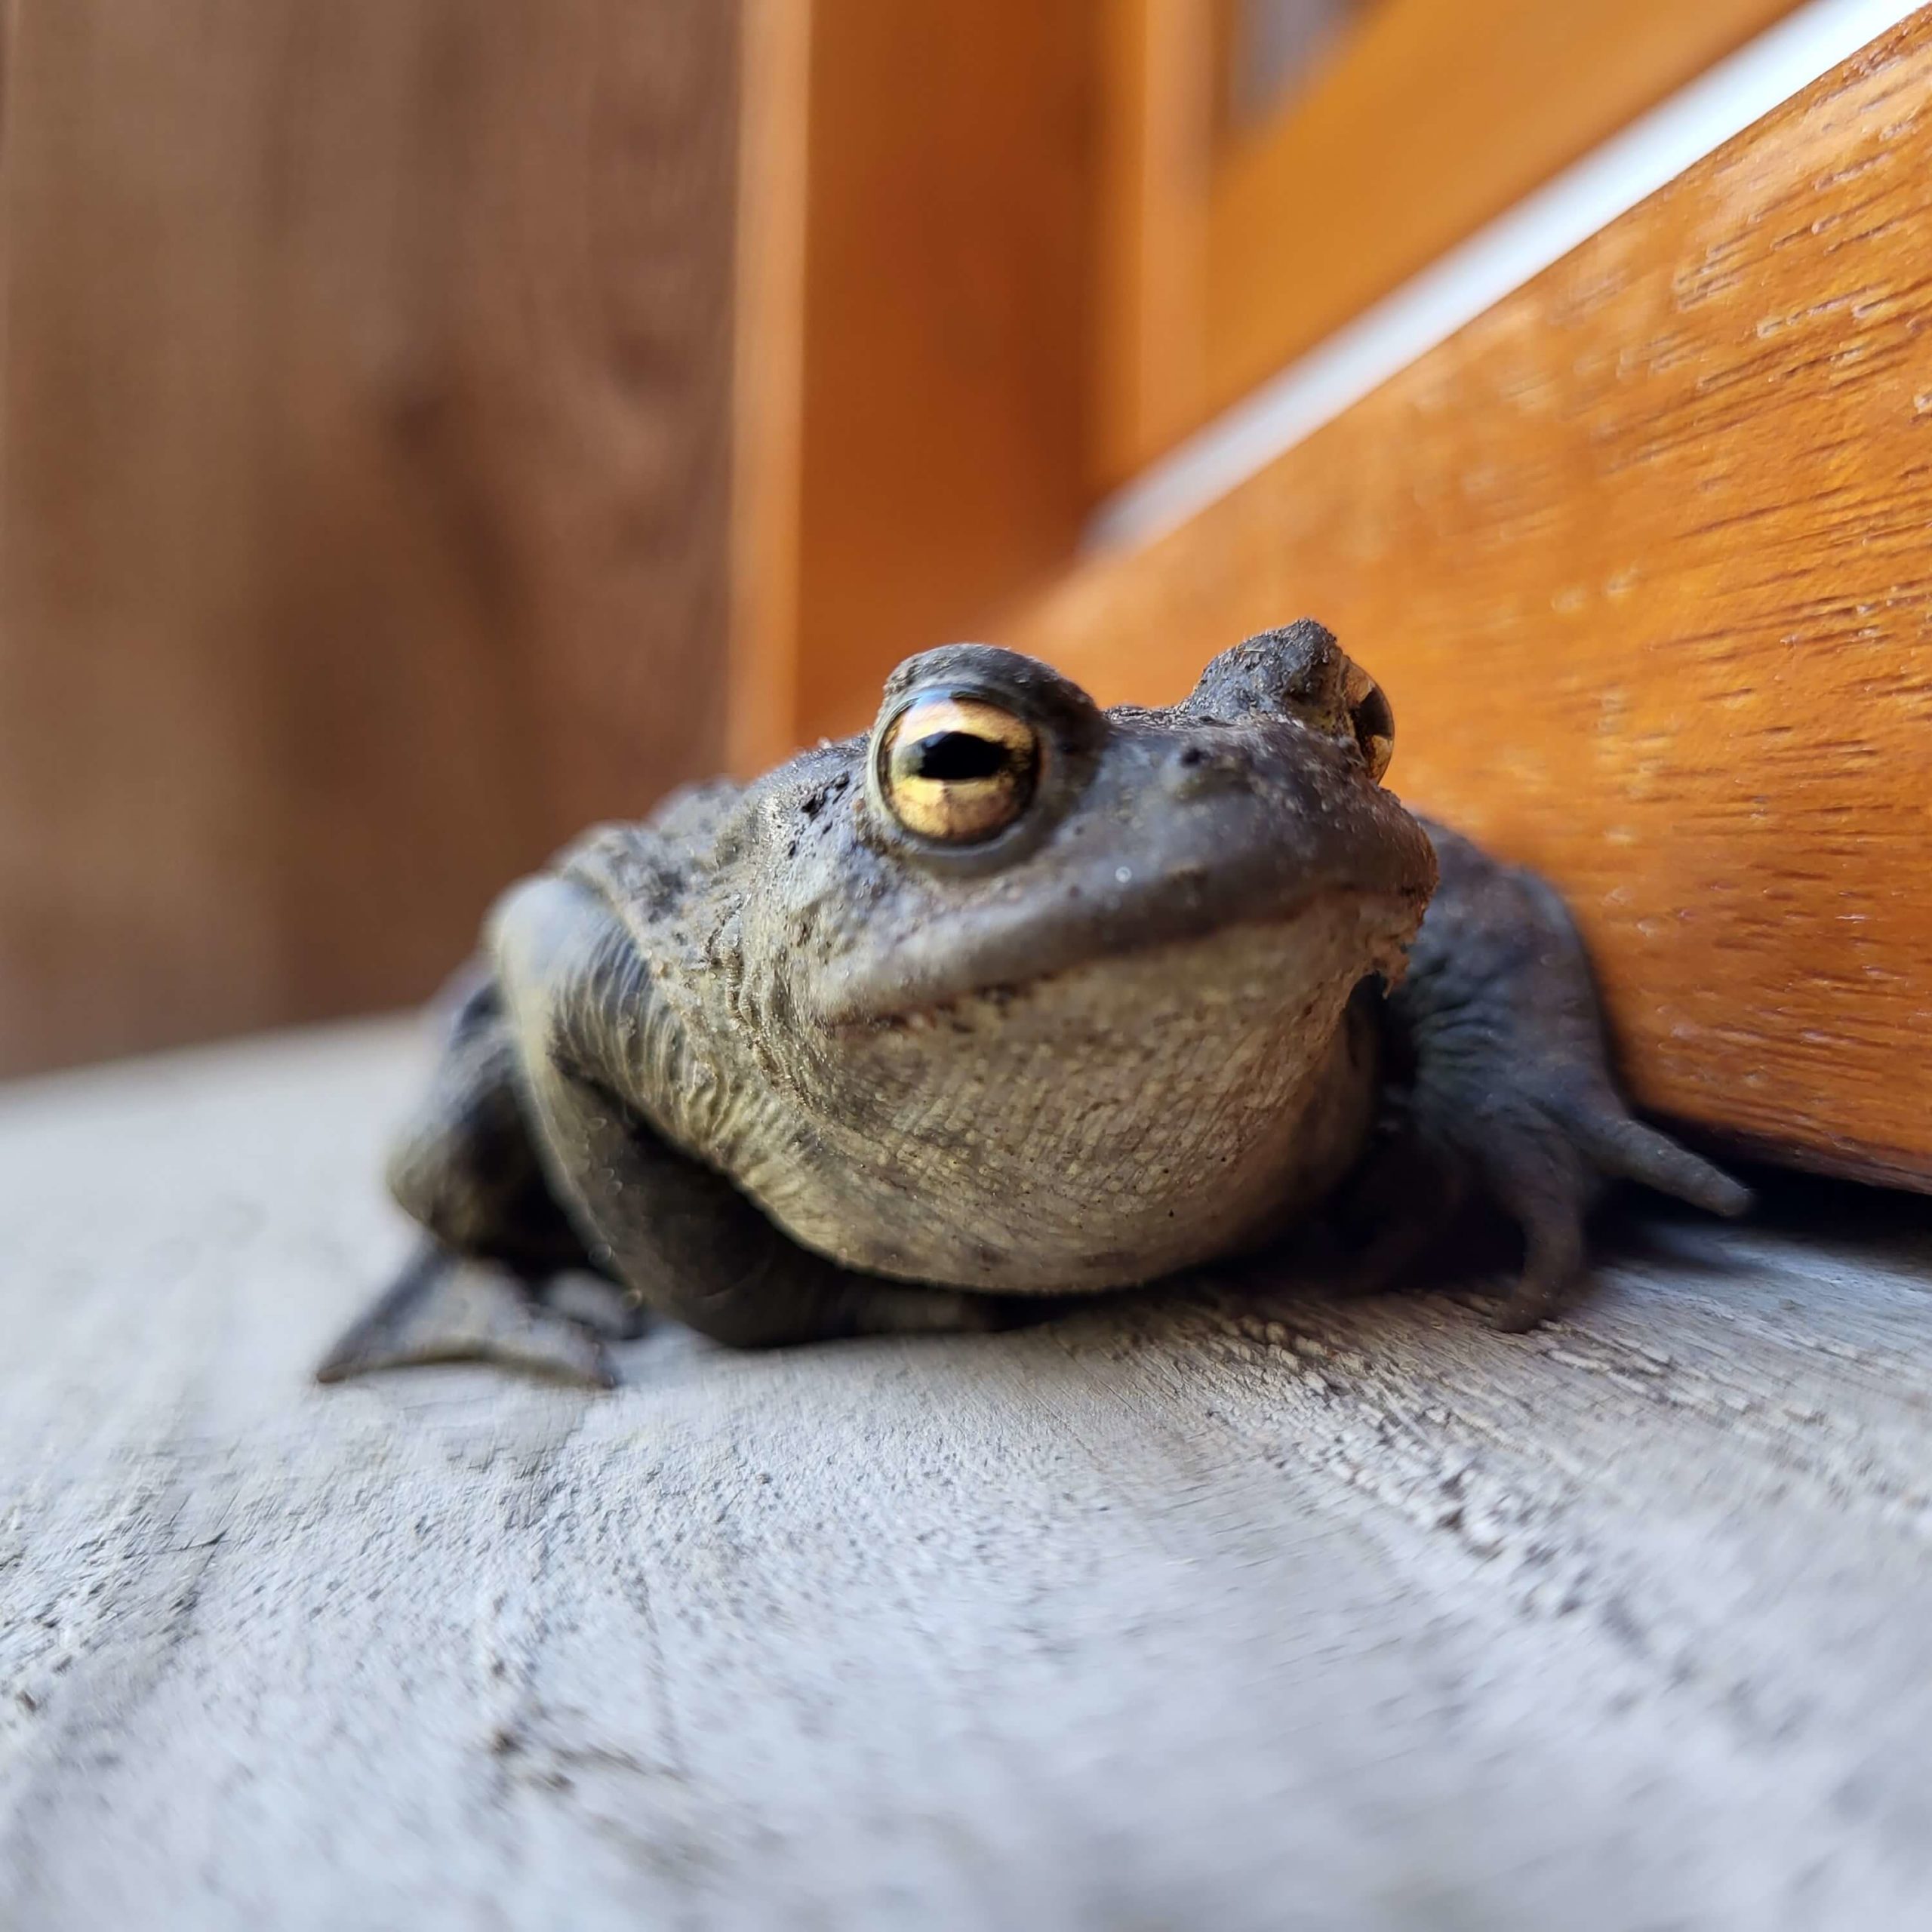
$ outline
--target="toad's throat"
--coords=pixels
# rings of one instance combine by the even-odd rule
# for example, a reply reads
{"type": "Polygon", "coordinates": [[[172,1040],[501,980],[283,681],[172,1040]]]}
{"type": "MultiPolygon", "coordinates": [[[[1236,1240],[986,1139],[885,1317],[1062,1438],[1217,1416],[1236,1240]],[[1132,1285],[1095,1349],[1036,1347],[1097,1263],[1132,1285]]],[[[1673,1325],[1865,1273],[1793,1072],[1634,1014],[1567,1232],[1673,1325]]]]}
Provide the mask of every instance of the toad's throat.
{"type": "Polygon", "coordinates": [[[1356,1157],[1367,1131],[1375,1078],[1374,1028],[1349,997],[1367,971],[1395,966],[1413,921],[1401,902],[1337,896],[1284,919],[1227,927],[1208,937],[1126,952],[1011,986],[995,986],[841,1032],[840,1051],[824,1057],[799,1093],[796,1134],[782,1157],[747,1167],[740,1183],[796,1239],[846,1265],[894,1277],[1008,1292],[1079,1291],[1141,1282],[1257,1240],[1324,1193],[1356,1157]]]}

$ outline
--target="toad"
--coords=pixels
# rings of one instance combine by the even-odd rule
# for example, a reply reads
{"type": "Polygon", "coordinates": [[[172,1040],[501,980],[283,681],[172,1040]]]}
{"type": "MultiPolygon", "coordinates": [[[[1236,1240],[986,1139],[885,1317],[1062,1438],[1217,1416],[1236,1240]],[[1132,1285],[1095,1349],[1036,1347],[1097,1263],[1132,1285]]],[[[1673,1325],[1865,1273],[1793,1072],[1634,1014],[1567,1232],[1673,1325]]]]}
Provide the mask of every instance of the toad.
{"type": "Polygon", "coordinates": [[[1044,664],[980,644],[927,651],[898,668],[869,734],[804,752],[755,782],[687,789],[646,820],[591,832],[495,906],[424,1100],[395,1141],[389,1183],[426,1235],[419,1255],[321,1367],[325,1380],[400,1363],[466,1357],[532,1363],[595,1384],[611,1375],[600,1334],[552,1303],[546,1284],[583,1270],[604,1275],[637,1318],[666,1316],[728,1344],[761,1346],[861,1334],[999,1327],[1078,1295],[1135,1285],[1277,1242],[1318,1222],[1344,1229],[1349,1282],[1378,1286],[1423,1260],[1465,1203],[1484,1199],[1521,1228],[1524,1258],[1498,1319],[1520,1331],[1558,1312],[1584,1276],[1584,1217],[1607,1180],[1627,1177],[1723,1214],[1746,1205],[1742,1187],[1628,1112],[1611,1078],[1588,959],[1554,890],[1406,810],[1386,785],[1394,723],[1383,694],[1321,625],[1305,620],[1223,652],[1174,708],[1101,707],[1044,664]]]}

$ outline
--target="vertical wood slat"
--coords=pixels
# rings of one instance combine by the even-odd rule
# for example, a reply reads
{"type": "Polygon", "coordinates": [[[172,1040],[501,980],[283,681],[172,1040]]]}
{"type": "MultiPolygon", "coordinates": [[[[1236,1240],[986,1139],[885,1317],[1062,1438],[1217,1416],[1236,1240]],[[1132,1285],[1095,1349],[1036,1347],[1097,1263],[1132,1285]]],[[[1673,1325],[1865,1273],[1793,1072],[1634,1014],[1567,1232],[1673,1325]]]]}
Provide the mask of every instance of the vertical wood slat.
{"type": "Polygon", "coordinates": [[[1217,12],[1196,0],[1104,0],[1099,134],[1093,480],[1101,488],[1124,482],[1152,451],[1168,447],[1198,424],[1204,414],[1208,336],[1209,221],[1214,149],[1217,12]]]}
{"type": "Polygon", "coordinates": [[[1092,500],[1088,450],[1094,9],[1014,0],[813,0],[811,46],[795,730],[808,738],[844,713],[906,651],[963,634],[1065,561],[1092,500]]]}
{"type": "Polygon", "coordinates": [[[494,891],[587,819],[641,809],[669,783],[713,768],[724,750],[737,41],[734,9],[711,0],[17,0],[4,98],[0,641],[0,1066],[17,1068],[418,997],[460,955],[494,891]]]}
{"type": "Polygon", "coordinates": [[[804,331],[812,0],[743,0],[732,515],[732,598],[727,762],[740,776],[752,777],[792,749],[798,712],[798,580],[804,371],[804,331]]]}

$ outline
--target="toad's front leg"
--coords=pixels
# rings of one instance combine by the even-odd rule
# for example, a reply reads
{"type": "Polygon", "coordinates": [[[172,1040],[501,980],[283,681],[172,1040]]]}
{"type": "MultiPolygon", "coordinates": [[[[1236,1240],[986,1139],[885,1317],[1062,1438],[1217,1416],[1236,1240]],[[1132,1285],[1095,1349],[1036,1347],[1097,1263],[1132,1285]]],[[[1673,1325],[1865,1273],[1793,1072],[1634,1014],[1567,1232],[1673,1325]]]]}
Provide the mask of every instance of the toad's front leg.
{"type": "Polygon", "coordinates": [[[1608,1071],[1601,1014],[1586,954],[1567,910],[1553,889],[1532,873],[1495,863],[1460,835],[1432,825],[1441,881],[1411,953],[1407,976],[1387,1001],[1394,1056],[1407,1064],[1398,1100],[1406,1125],[1379,1175],[1371,1166],[1358,1192],[1399,1209],[1385,1238],[1389,1254],[1412,1247],[1432,1209],[1446,1211],[1473,1189],[1484,1192],[1521,1225],[1525,1241],[1524,1267],[1497,1319],[1505,1330],[1524,1331],[1558,1311],[1583,1276],[1584,1217],[1610,1178],[1631,1178],[1721,1215],[1737,1215],[1749,1204],[1749,1192],[1705,1161],[1630,1115],[1608,1071]]]}
{"type": "Polygon", "coordinates": [[[860,1334],[1009,1326],[1017,1313],[1004,1297],[903,1284],[852,1273],[795,1243],[726,1178],[666,1143],[645,1118],[649,974],[621,922],[589,888],[570,878],[539,877],[518,888],[500,905],[491,922],[491,958],[515,1038],[524,1096],[549,1183],[596,1262],[649,1309],[732,1346],[756,1347],[860,1334]]]}
{"type": "Polygon", "coordinates": [[[429,1084],[393,1141],[386,1174],[392,1195],[423,1231],[418,1249],[377,1299],[332,1346],[315,1371],[318,1380],[332,1383],[383,1369],[445,1361],[482,1361],[512,1366],[598,1388],[614,1380],[601,1343],[641,1331],[641,1311],[610,1301],[578,1311],[603,1317],[595,1328],[548,1303],[567,1279],[593,1264],[549,1192],[531,1140],[516,1076],[515,1051],[497,989],[486,970],[472,966],[453,981],[443,1000],[448,1027],[429,1084]]]}

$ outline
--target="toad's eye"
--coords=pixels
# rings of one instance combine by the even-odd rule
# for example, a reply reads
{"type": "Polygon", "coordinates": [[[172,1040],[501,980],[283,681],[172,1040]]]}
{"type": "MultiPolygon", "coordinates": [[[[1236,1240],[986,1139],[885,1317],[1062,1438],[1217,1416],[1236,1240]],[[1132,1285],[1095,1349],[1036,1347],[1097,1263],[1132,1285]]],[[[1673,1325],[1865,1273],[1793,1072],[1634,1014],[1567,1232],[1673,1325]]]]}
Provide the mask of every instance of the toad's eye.
{"type": "Polygon", "coordinates": [[[1371,777],[1379,783],[1386,773],[1392,755],[1394,726],[1392,707],[1379,686],[1370,675],[1351,662],[1348,666],[1344,691],[1350,722],[1371,777]]]}
{"type": "Polygon", "coordinates": [[[968,843],[990,838],[1012,823],[1023,811],[1035,789],[1041,758],[1039,735],[1025,720],[990,702],[974,697],[937,695],[915,700],[892,722],[882,749],[878,775],[884,800],[900,823],[918,836],[950,843],[968,843]]]}

